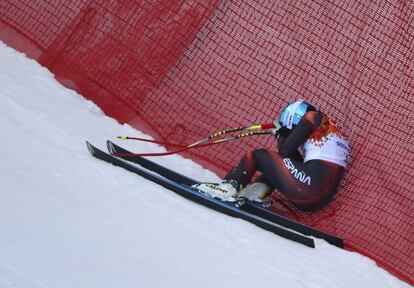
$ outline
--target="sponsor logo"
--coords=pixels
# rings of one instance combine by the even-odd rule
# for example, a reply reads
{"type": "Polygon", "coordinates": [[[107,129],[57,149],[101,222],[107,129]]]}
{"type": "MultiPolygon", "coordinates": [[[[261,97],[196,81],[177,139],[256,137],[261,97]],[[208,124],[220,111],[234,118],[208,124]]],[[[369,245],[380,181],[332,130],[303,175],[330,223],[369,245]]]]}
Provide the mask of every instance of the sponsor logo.
{"type": "Polygon", "coordinates": [[[311,177],[306,175],[307,174],[303,171],[299,171],[294,165],[289,158],[284,158],[283,160],[285,165],[290,172],[290,173],[294,175],[295,178],[301,182],[310,186],[311,184],[311,177]]]}

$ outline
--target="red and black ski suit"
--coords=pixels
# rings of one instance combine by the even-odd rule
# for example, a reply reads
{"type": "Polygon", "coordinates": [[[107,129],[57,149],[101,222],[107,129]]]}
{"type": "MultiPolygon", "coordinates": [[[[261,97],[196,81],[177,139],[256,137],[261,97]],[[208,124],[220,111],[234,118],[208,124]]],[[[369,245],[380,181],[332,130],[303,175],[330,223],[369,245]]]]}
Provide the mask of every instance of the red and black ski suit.
{"type": "Polygon", "coordinates": [[[298,149],[306,142],[312,133],[317,133],[326,128],[326,116],[319,112],[307,112],[298,124],[291,132],[284,127],[279,130],[277,141],[278,147],[278,153],[264,149],[258,149],[247,153],[236,167],[227,174],[225,178],[235,180],[244,188],[252,179],[256,171],[262,172],[256,181],[263,182],[272,188],[277,190],[281,193],[293,204],[299,209],[303,211],[311,211],[319,209],[326,205],[336,193],[340,184],[344,171],[344,167],[335,163],[324,160],[317,159],[308,161],[304,163],[304,158],[298,149]]]}

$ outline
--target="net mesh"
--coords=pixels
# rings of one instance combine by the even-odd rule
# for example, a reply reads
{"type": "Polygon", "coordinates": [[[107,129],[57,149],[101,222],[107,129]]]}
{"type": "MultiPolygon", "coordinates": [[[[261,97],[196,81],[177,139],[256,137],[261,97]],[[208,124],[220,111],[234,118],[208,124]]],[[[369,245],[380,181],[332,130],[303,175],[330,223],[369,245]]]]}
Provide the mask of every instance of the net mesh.
{"type": "MultiPolygon", "coordinates": [[[[167,0],[57,1],[3,0],[0,4],[0,39],[48,67],[64,85],[76,90],[102,107],[107,114],[149,133],[157,139],[182,144],[191,143],[215,131],[238,126],[272,121],[288,102],[301,98],[307,100],[332,117],[349,140],[352,150],[351,162],[335,201],[317,213],[300,213],[276,193],[274,209],[311,226],[344,237],[347,249],[360,252],[376,260],[378,264],[410,283],[414,284],[413,251],[413,189],[413,85],[414,27],[413,23],[414,1],[364,1],[360,0],[340,1],[269,1],[167,0]]],[[[275,142],[270,136],[260,136],[189,151],[185,154],[222,175],[239,161],[246,151],[260,147],[275,149],[275,142]]]]}

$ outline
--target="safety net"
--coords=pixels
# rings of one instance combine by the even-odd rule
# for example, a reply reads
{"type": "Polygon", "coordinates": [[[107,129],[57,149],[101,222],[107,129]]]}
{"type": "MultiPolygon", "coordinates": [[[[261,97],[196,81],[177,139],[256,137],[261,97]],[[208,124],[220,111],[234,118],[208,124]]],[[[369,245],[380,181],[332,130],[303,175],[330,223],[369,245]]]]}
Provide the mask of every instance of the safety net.
{"type": "MultiPolygon", "coordinates": [[[[304,213],[297,210],[277,193],[273,195],[276,204],[271,208],[301,222],[344,238],[347,249],[367,255],[389,271],[410,283],[414,283],[413,211],[414,201],[413,112],[414,2],[401,0],[379,1],[349,0],[282,1],[156,0],[83,0],[63,1],[2,0],[0,4],[0,39],[35,59],[54,73],[59,81],[101,106],[105,113],[148,133],[158,140],[180,144],[192,143],[213,132],[226,128],[273,121],[287,103],[300,98],[307,100],[334,119],[350,143],[352,150],[351,161],[335,200],[319,212],[304,213]]],[[[258,148],[276,149],[273,136],[256,136],[218,145],[189,150],[184,154],[223,176],[247,151],[258,148]]]]}

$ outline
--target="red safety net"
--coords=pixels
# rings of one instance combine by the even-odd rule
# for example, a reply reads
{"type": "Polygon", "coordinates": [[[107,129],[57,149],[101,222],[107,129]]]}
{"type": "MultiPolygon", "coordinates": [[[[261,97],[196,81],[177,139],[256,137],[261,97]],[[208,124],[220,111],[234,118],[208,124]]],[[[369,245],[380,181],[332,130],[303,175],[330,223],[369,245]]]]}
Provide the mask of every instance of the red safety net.
{"type": "MultiPolygon", "coordinates": [[[[348,1],[285,1],[151,0],[94,0],[54,1],[2,0],[0,4],[0,39],[48,67],[63,84],[76,90],[102,107],[107,114],[149,133],[157,139],[174,143],[191,143],[217,130],[273,120],[288,102],[300,98],[307,100],[336,120],[352,146],[352,160],[336,199],[320,212],[301,214],[275,193],[275,209],[316,228],[344,237],[347,249],[360,252],[376,260],[378,264],[410,283],[414,284],[413,251],[413,209],[414,205],[413,180],[413,112],[414,2],[401,0],[379,1],[352,0],[348,1]]],[[[247,150],[261,147],[275,149],[275,140],[270,136],[260,136],[189,151],[185,154],[222,175],[236,163],[247,150]]]]}

